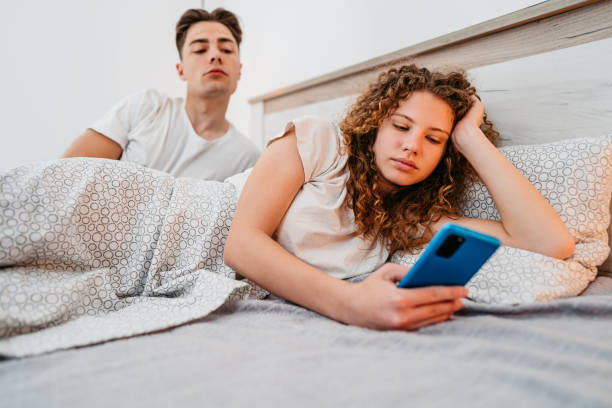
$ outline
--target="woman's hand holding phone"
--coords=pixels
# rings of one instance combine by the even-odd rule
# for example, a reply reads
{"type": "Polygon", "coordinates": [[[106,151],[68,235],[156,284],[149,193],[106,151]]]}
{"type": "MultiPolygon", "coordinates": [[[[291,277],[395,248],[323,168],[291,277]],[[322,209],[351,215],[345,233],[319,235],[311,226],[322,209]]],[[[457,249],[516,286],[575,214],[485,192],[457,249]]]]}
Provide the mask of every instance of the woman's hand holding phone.
{"type": "Polygon", "coordinates": [[[466,288],[461,286],[433,286],[421,288],[405,289],[397,288],[397,284],[406,273],[406,267],[395,264],[387,263],[374,272],[364,281],[354,284],[346,304],[346,315],[342,320],[349,324],[381,330],[412,330],[448,320],[455,312],[461,309],[463,305],[460,299],[467,296],[468,292],[466,288]]]}
{"type": "Polygon", "coordinates": [[[384,265],[363,281],[353,286],[353,290],[344,304],[348,311],[344,319],[347,323],[377,329],[396,329],[411,330],[448,320],[452,314],[463,307],[460,298],[468,296],[468,291],[464,286],[501,244],[497,238],[448,222],[437,233],[412,268],[408,272],[405,266],[388,263],[384,265]]]}

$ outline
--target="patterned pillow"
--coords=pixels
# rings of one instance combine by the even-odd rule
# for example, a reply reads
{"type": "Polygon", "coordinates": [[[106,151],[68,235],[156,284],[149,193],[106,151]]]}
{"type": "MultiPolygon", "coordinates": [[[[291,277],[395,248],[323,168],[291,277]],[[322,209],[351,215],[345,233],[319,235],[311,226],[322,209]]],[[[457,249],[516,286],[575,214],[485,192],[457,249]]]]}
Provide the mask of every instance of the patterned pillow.
{"type": "MultiPolygon", "coordinates": [[[[505,146],[499,150],[517,167],[551,204],[568,227],[576,242],[574,253],[564,261],[519,249],[503,247],[488,261],[467,285],[470,291],[470,298],[476,301],[490,303],[513,303],[550,300],[560,297],[575,296],[582,292],[597,274],[597,266],[602,264],[610,254],[608,228],[610,221],[610,202],[612,191],[612,134],[603,137],[574,139],[539,145],[505,146]]],[[[475,218],[500,219],[492,199],[482,182],[476,182],[468,189],[462,209],[463,216],[475,218]]],[[[396,252],[390,262],[411,266],[419,254],[396,252]]]]}

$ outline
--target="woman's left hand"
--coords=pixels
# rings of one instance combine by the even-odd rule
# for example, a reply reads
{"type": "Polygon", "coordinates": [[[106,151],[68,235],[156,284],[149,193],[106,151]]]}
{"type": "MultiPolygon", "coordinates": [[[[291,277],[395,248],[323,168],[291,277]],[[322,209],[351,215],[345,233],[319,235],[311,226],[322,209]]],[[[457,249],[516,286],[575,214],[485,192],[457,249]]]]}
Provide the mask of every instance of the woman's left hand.
{"type": "Polygon", "coordinates": [[[480,125],[482,124],[484,116],[484,106],[480,100],[473,94],[471,98],[473,104],[465,115],[455,126],[451,136],[452,141],[455,146],[460,152],[464,153],[464,149],[470,141],[475,139],[475,135],[480,135],[484,136],[480,129],[480,125]]]}

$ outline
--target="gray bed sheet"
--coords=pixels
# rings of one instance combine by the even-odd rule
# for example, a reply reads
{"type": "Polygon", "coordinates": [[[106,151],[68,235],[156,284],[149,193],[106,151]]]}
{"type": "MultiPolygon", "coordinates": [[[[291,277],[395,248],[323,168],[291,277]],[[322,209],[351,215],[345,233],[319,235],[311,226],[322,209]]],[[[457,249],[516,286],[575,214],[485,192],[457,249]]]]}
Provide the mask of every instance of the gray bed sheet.
{"type": "Polygon", "coordinates": [[[382,332],[347,326],[281,300],[247,300],[230,303],[203,319],[174,329],[78,349],[65,350],[22,359],[0,361],[0,407],[106,406],[173,406],[190,407],[213,406],[329,406],[524,407],[612,407],[612,277],[600,276],[582,296],[543,303],[514,306],[495,306],[470,303],[449,322],[412,332],[382,332]]]}

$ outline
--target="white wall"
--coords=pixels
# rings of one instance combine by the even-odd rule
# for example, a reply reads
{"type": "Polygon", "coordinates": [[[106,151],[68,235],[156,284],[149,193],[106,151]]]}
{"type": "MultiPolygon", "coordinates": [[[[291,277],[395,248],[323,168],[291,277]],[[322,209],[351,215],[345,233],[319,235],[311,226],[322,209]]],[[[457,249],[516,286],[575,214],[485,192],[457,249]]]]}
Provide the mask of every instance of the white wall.
{"type": "Polygon", "coordinates": [[[467,0],[459,2],[450,0],[298,0],[205,0],[206,8],[224,7],[238,14],[244,31],[241,53],[243,68],[241,83],[230,104],[229,117],[239,129],[249,130],[249,110],[247,99],[268,92],[431,39],[489,19],[521,9],[540,2],[532,0],[515,0],[502,2],[486,0],[467,0]]]}
{"type": "Polygon", "coordinates": [[[448,0],[409,1],[405,0],[204,0],[31,0],[0,3],[0,87],[3,96],[0,100],[0,171],[30,161],[44,160],[58,157],[85,128],[124,96],[147,87],[153,87],[172,95],[184,95],[184,85],[176,75],[174,66],[178,59],[174,44],[174,25],[184,10],[204,4],[207,9],[223,6],[237,13],[242,21],[245,36],[242,48],[243,76],[230,105],[229,117],[239,129],[246,133],[250,130],[248,98],[363,61],[536,3],[532,0],[516,0],[505,2],[470,0],[459,2],[448,0]]]}
{"type": "Polygon", "coordinates": [[[184,95],[184,84],[177,76],[174,67],[179,58],[174,45],[174,25],[185,9],[201,6],[201,0],[30,0],[0,3],[0,87],[2,94],[0,101],[0,171],[30,161],[44,160],[58,157],[85,128],[124,96],[144,88],[153,87],[173,95],[184,95]]]}

